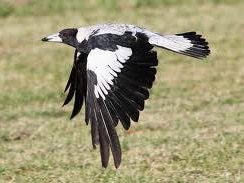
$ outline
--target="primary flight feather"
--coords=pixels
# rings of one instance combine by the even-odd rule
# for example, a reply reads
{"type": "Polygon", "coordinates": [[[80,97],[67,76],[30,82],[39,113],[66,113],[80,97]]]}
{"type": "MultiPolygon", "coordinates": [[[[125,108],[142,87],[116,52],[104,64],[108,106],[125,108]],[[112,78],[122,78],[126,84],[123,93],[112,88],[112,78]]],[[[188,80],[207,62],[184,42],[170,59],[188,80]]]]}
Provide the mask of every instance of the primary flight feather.
{"type": "Polygon", "coordinates": [[[130,127],[131,121],[139,121],[139,112],[143,110],[145,100],[149,98],[149,90],[152,86],[155,79],[156,71],[156,67],[158,63],[157,54],[152,47],[160,47],[178,53],[199,59],[207,57],[210,53],[208,42],[199,35],[194,32],[170,35],[163,35],[134,25],[124,24],[102,24],[86,27],[65,29],[56,34],[45,37],[41,41],[58,42],[67,44],[75,48],[73,67],[65,89],[68,93],[64,103],[64,105],[68,104],[74,96],[74,105],[71,118],[78,115],[85,101],[85,122],[91,125],[91,132],[92,142],[94,149],[99,144],[101,157],[102,166],[107,167],[109,159],[110,148],[113,156],[115,167],[118,168],[121,163],[121,149],[118,136],[115,129],[119,121],[127,131],[130,127]]]}

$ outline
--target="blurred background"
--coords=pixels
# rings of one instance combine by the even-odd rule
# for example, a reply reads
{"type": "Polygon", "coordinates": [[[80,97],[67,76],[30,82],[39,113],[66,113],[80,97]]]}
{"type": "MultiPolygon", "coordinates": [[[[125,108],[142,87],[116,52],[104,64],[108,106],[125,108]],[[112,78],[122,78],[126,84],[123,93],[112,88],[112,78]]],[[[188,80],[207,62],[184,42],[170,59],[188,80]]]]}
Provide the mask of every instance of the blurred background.
{"type": "Polygon", "coordinates": [[[244,50],[244,21],[244,0],[239,0],[125,0],[89,0],[85,1],[75,0],[0,0],[0,182],[244,182],[244,50]],[[101,169],[99,150],[93,150],[90,137],[90,126],[86,126],[84,122],[84,111],[73,120],[68,120],[73,106],[60,107],[65,97],[63,90],[69,75],[73,60],[73,48],[60,44],[47,44],[40,41],[42,37],[59,31],[65,28],[85,26],[104,22],[125,23],[135,24],[157,32],[166,33],[178,33],[190,31],[195,31],[201,34],[209,41],[211,54],[208,59],[201,61],[166,51],[158,49],[159,63],[157,77],[149,99],[146,103],[146,108],[141,114],[139,123],[134,123],[129,131],[123,131],[121,124],[116,128],[119,134],[123,152],[123,159],[121,169],[115,172],[112,159],[107,170],[101,169]]]}

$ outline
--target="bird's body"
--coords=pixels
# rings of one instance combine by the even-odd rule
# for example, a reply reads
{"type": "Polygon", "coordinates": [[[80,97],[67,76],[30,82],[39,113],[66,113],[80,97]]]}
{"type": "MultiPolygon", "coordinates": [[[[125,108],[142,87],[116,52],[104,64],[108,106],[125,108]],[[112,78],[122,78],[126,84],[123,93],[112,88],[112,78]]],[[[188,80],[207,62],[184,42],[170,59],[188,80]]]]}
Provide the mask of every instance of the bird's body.
{"type": "Polygon", "coordinates": [[[113,155],[116,168],[121,164],[121,150],[119,140],[115,128],[120,120],[125,129],[129,129],[131,120],[138,121],[139,117],[139,112],[144,109],[144,102],[149,96],[149,90],[152,86],[155,79],[156,69],[158,62],[156,51],[152,50],[154,46],[166,49],[189,56],[201,59],[206,57],[210,53],[208,43],[199,35],[193,32],[171,35],[162,35],[134,25],[124,24],[102,24],[93,26],[69,29],[65,29],[56,34],[43,38],[43,41],[63,42],[75,48],[74,63],[65,90],[69,90],[64,105],[69,103],[75,95],[74,107],[71,118],[79,113],[85,100],[85,120],[88,125],[89,121],[91,125],[92,144],[94,148],[99,144],[102,163],[103,167],[107,167],[109,158],[109,149],[111,149],[113,155]]]}

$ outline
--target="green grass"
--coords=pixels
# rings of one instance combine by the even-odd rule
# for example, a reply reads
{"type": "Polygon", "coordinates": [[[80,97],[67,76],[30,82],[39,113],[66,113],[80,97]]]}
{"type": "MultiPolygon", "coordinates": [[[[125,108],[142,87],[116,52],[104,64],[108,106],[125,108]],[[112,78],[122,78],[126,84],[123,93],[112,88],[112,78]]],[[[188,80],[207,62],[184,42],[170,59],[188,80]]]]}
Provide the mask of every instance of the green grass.
{"type": "MultiPolygon", "coordinates": [[[[24,16],[36,16],[51,15],[56,14],[63,15],[69,12],[75,12],[81,15],[88,12],[92,11],[96,11],[96,9],[101,9],[105,11],[107,10],[116,12],[125,10],[142,9],[140,8],[150,7],[165,6],[169,7],[179,5],[177,6],[188,5],[199,5],[206,4],[201,0],[132,0],[128,1],[120,0],[90,0],[86,1],[74,0],[66,1],[68,0],[53,0],[52,2],[49,0],[0,0],[0,17],[5,17],[13,15],[24,16]]],[[[229,5],[237,4],[242,2],[242,0],[212,0],[208,2],[214,5],[228,4],[229,5]]]]}
{"type": "Polygon", "coordinates": [[[47,8],[49,0],[40,1],[41,5],[36,1],[12,0],[7,2],[14,8],[0,19],[0,165],[0,182],[99,182],[244,182],[244,68],[243,35],[244,3],[240,1],[201,2],[201,4],[180,1],[179,5],[174,1],[168,6],[160,3],[155,6],[142,5],[137,6],[119,2],[116,6],[120,8],[115,11],[97,7],[97,1],[90,2],[89,9],[82,5],[83,9],[79,13],[78,1],[66,8],[65,1],[54,2],[56,7],[47,8]],[[116,171],[111,160],[109,167],[105,170],[101,168],[99,151],[92,149],[90,134],[90,126],[86,126],[84,122],[84,111],[72,121],[68,119],[73,106],[61,107],[64,97],[63,91],[72,65],[73,49],[62,44],[44,44],[39,40],[44,36],[58,31],[63,28],[94,24],[100,22],[124,22],[133,23],[163,33],[173,33],[194,30],[204,35],[210,43],[212,54],[206,61],[200,61],[158,49],[159,62],[157,78],[151,93],[151,97],[146,103],[146,108],[141,114],[139,123],[134,123],[129,131],[123,131],[121,124],[116,128],[119,134],[123,152],[122,166],[116,171]],[[60,11],[65,9],[65,17],[60,11]]]}

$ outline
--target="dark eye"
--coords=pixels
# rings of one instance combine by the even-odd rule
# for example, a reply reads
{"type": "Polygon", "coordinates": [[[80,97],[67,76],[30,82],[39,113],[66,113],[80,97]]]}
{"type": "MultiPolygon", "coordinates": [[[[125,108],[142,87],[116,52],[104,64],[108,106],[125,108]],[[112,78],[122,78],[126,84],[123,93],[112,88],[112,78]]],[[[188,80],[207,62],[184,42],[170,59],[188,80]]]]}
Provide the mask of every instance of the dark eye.
{"type": "Polygon", "coordinates": [[[68,36],[68,34],[67,33],[63,33],[60,35],[64,38],[67,38],[68,36]]]}

